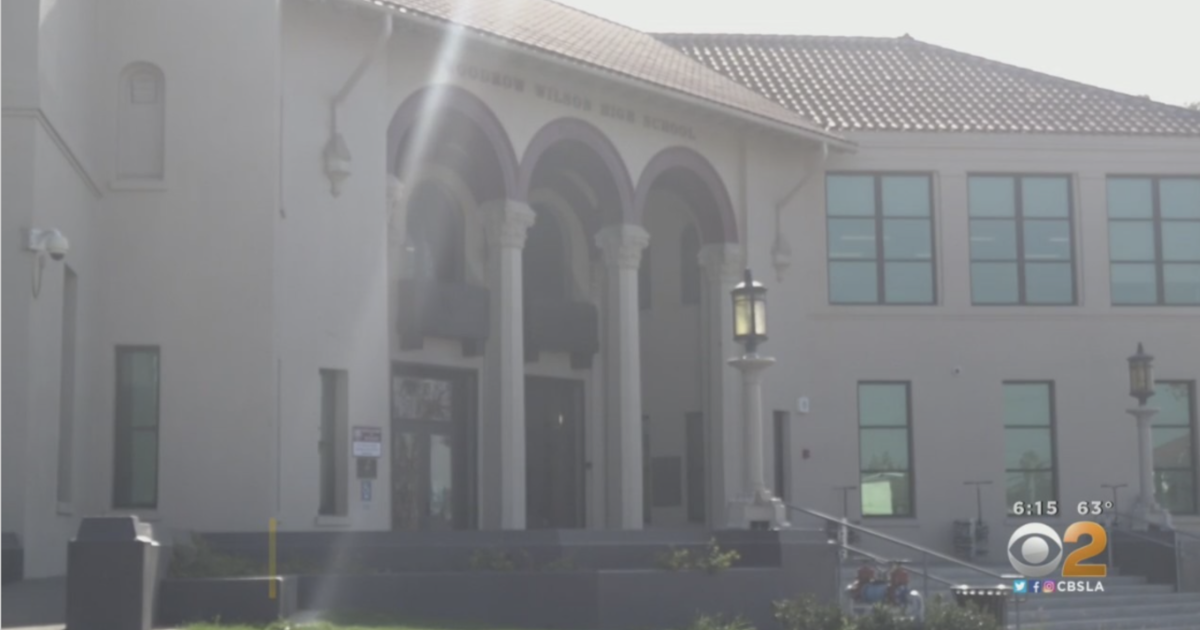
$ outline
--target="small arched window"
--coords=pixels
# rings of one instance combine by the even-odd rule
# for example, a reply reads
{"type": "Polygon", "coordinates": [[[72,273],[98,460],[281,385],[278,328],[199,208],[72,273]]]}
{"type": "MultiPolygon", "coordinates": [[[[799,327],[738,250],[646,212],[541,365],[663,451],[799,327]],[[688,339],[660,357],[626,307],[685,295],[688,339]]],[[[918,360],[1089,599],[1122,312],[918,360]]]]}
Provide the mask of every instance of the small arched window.
{"type": "Polygon", "coordinates": [[[410,249],[408,263],[414,266],[413,273],[418,278],[445,283],[460,283],[464,281],[464,229],[462,212],[456,203],[435,183],[426,181],[417,186],[409,200],[407,223],[407,241],[410,249]]]}
{"type": "Polygon", "coordinates": [[[158,66],[145,62],[136,62],[128,65],[121,73],[120,80],[116,150],[116,176],[118,180],[162,180],[164,175],[165,135],[165,79],[162,71],[158,66]]]}
{"type": "Polygon", "coordinates": [[[688,226],[682,231],[680,247],[680,269],[681,303],[686,304],[700,304],[700,288],[701,280],[700,276],[699,257],[700,244],[698,230],[693,226],[688,226]]]}

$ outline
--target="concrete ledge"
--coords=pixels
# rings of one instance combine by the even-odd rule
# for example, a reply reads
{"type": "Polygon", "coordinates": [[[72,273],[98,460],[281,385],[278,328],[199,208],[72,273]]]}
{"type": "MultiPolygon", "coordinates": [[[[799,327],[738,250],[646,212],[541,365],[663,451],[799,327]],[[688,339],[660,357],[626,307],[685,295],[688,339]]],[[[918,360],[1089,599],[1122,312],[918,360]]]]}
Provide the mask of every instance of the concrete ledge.
{"type": "Polygon", "coordinates": [[[212,621],[219,618],[221,623],[263,625],[293,616],[298,609],[298,580],[292,577],[254,577],[240,578],[166,579],[159,584],[156,621],[159,626],[181,626],[188,623],[212,621]],[[276,598],[270,599],[269,584],[273,580],[276,586],[276,598]]]}
{"type": "Polygon", "coordinates": [[[301,576],[299,604],[302,609],[345,611],[406,621],[457,624],[484,624],[488,627],[525,627],[579,630],[636,630],[646,628],[687,627],[700,613],[742,616],[762,629],[775,625],[772,602],[798,595],[794,573],[774,568],[728,569],[714,574],[654,570],[588,571],[557,573],[525,572],[417,573],[370,576],[301,576]]]}

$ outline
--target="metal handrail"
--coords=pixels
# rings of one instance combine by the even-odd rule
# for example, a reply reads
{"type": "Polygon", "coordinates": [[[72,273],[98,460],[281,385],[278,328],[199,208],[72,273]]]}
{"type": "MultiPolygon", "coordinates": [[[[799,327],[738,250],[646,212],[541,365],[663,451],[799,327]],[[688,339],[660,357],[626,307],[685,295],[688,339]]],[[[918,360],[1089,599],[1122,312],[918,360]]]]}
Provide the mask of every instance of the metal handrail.
{"type": "Polygon", "coordinates": [[[836,517],[812,509],[784,504],[789,510],[801,513],[857,531],[923,554],[927,557],[933,557],[974,571],[989,577],[1005,581],[1013,579],[1020,579],[1021,575],[1011,574],[1001,574],[908,541],[903,540],[866,527],[849,522],[842,518],[836,517]]]}

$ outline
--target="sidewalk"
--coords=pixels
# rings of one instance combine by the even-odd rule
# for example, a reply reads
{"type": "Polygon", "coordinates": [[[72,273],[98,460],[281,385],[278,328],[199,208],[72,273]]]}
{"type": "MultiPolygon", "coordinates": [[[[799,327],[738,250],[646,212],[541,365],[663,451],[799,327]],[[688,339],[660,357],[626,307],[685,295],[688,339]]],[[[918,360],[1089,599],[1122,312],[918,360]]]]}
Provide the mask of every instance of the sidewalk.
{"type": "Polygon", "coordinates": [[[0,627],[45,630],[61,630],[65,623],[65,577],[28,580],[3,585],[0,606],[0,627]]]}

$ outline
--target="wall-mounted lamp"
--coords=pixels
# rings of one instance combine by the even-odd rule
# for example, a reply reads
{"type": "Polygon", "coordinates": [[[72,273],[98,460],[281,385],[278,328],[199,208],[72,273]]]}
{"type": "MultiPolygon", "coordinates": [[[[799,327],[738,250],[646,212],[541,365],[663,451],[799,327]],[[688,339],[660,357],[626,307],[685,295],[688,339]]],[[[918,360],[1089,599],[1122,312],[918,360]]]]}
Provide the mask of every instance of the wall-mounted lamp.
{"type": "Polygon", "coordinates": [[[37,253],[33,273],[33,294],[35,298],[39,296],[41,287],[42,270],[47,255],[55,261],[62,261],[69,250],[69,240],[57,229],[44,229],[34,228],[26,231],[26,249],[37,253]]]}

